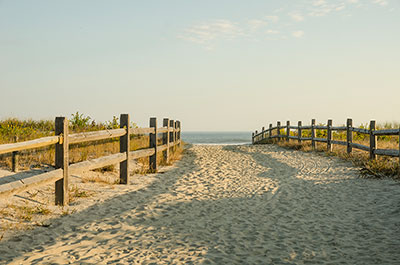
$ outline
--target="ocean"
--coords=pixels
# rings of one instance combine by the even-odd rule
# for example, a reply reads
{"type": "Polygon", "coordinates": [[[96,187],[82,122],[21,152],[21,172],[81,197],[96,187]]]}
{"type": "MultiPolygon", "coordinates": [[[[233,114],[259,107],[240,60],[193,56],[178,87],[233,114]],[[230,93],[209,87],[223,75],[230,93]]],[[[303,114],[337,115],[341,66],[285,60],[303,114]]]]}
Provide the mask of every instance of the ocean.
{"type": "Polygon", "coordinates": [[[181,137],[183,141],[188,143],[195,144],[218,145],[234,145],[247,144],[251,144],[251,132],[188,132],[182,131],[181,137]]]}

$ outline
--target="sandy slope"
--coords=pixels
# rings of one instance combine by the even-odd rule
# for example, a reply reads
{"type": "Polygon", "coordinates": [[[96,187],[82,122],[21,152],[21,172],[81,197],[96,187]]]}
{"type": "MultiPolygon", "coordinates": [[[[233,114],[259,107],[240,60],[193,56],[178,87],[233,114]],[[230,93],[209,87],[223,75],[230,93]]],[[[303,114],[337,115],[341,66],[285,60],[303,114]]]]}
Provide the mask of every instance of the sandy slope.
{"type": "Polygon", "coordinates": [[[275,146],[260,146],[195,146],[188,150],[183,160],[175,167],[163,173],[141,179],[136,178],[125,188],[116,188],[114,195],[77,213],[53,220],[50,227],[39,227],[22,235],[0,242],[0,259],[2,263],[18,264],[23,263],[71,263],[104,264],[108,263],[173,264],[337,264],[400,264],[400,184],[390,180],[370,180],[358,178],[358,171],[349,164],[333,158],[283,149],[275,146]]]}

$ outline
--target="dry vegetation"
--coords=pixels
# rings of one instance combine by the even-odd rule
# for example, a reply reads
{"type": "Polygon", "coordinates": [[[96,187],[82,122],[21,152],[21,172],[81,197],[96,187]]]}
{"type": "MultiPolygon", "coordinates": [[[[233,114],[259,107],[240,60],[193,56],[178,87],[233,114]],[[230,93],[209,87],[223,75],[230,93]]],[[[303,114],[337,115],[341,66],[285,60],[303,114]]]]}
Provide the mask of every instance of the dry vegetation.
{"type": "MultiPolygon", "coordinates": [[[[396,179],[400,179],[400,167],[399,158],[384,156],[377,156],[377,160],[369,160],[369,153],[364,151],[353,148],[351,155],[347,153],[347,147],[334,144],[332,152],[327,152],[327,144],[317,142],[315,151],[322,154],[340,157],[341,159],[350,160],[355,165],[361,168],[361,172],[363,176],[380,178],[389,177],[396,179]]],[[[311,141],[304,141],[300,143],[296,140],[291,139],[289,142],[284,139],[279,141],[275,140],[270,140],[264,141],[269,143],[273,142],[283,147],[299,150],[307,152],[312,152],[311,141]]],[[[377,148],[382,149],[399,149],[399,136],[377,136],[377,148]]],[[[353,132],[353,143],[356,143],[369,146],[369,135],[353,132]]],[[[346,141],[346,132],[344,131],[331,133],[334,140],[346,141]]],[[[399,124],[386,123],[382,125],[378,125],[376,129],[390,129],[399,128],[399,124]]],[[[327,138],[327,130],[318,130],[316,132],[316,138],[327,138]]],[[[311,130],[302,130],[302,137],[311,137],[311,130]]],[[[291,136],[298,136],[297,131],[290,131],[291,136]]],[[[281,129],[281,135],[286,135],[285,129],[281,129]]],[[[361,128],[369,129],[366,125],[361,125],[361,128]]],[[[277,134],[276,130],[273,135],[277,134]]]]}

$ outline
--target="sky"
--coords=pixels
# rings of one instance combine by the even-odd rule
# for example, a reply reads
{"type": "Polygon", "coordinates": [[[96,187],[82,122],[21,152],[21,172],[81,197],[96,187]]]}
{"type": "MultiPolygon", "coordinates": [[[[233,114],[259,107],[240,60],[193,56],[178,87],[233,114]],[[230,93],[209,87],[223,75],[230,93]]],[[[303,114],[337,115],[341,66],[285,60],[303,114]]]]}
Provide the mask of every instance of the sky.
{"type": "Polygon", "coordinates": [[[332,118],[335,125],[344,124],[347,118],[353,118],[355,124],[366,123],[373,119],[380,123],[400,120],[400,0],[282,0],[276,1],[248,0],[188,0],[106,1],[0,0],[0,119],[11,117],[39,119],[53,119],[57,116],[69,116],[78,111],[97,121],[106,121],[122,113],[129,113],[132,120],[142,127],[148,127],[150,117],[157,117],[160,126],[164,117],[181,120],[183,131],[253,131],[276,121],[297,123],[300,119],[306,125],[314,118],[323,123],[332,118]]]}

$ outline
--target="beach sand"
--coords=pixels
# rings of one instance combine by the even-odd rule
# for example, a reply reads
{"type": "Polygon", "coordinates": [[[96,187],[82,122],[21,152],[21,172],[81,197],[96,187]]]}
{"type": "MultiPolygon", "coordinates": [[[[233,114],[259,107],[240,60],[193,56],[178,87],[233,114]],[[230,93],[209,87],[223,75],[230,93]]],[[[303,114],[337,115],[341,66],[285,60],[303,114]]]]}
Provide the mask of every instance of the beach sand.
{"type": "Polygon", "coordinates": [[[181,161],[159,173],[145,176],[134,175],[129,185],[107,185],[83,183],[82,188],[94,190],[91,197],[78,199],[71,209],[76,209],[75,213],[47,220],[49,227],[38,226],[31,230],[7,237],[0,241],[0,263],[21,264],[106,264],[111,263],[136,264],[400,264],[400,184],[391,179],[379,180],[359,178],[359,169],[337,158],[285,149],[272,145],[244,146],[197,146],[189,147],[181,161]]]}

